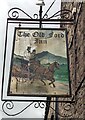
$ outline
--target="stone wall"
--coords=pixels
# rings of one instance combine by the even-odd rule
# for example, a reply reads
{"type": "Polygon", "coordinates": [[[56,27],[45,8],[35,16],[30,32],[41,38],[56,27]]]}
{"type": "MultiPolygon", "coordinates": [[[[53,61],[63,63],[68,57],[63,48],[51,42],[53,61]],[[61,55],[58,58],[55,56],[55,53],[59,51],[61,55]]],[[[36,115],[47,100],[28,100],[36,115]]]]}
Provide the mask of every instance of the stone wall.
{"type": "MultiPolygon", "coordinates": [[[[63,120],[68,120],[68,118],[75,118],[80,119],[78,118],[85,119],[85,3],[82,4],[78,2],[62,2],[61,5],[61,9],[68,9],[72,11],[75,6],[76,10],[77,10],[75,15],[76,15],[74,24],[72,25],[61,25],[62,28],[66,28],[68,33],[68,45],[69,57],[70,75],[71,85],[72,95],[71,99],[69,98],[64,99],[64,98],[58,100],[71,100],[76,101],[72,104],[68,103],[58,103],[58,107],[59,111],[55,114],[59,114],[58,115],[59,118],[63,118],[63,120]],[[62,113],[60,114],[57,113],[62,113]]],[[[52,113],[52,109],[49,109],[49,114],[51,114],[52,113]]],[[[53,107],[52,104],[51,106],[53,107]]],[[[47,115],[49,116],[51,115],[47,115]]],[[[54,108],[55,110],[55,107],[54,108]]]]}
{"type": "Polygon", "coordinates": [[[70,67],[70,75],[71,83],[72,93],[74,96],[75,103],[73,108],[74,110],[68,112],[70,112],[75,111],[73,112],[71,117],[76,118],[80,118],[84,119],[85,117],[85,4],[84,2],[81,6],[81,3],[75,2],[62,2],[61,7],[63,9],[70,9],[72,11],[74,7],[75,7],[77,11],[76,12],[76,23],[75,21],[74,25],[65,25],[61,26],[67,28],[68,32],[68,47],[69,51],[70,67]]]}

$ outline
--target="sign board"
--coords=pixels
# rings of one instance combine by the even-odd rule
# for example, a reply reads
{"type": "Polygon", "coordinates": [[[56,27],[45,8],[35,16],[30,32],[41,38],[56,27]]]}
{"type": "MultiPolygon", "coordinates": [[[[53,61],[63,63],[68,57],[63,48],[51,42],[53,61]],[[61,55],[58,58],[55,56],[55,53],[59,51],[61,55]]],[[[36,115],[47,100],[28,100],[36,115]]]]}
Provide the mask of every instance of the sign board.
{"type": "MultiPolygon", "coordinates": [[[[8,81],[7,86],[7,96],[10,96],[35,97],[57,96],[70,96],[70,83],[69,66],[68,51],[68,47],[67,34],[66,29],[49,29],[43,28],[45,29],[31,28],[15,28],[14,37],[14,38],[11,43],[12,47],[11,46],[10,57],[10,61],[9,61],[9,57],[6,58],[9,62],[9,68],[6,72],[8,72],[8,77],[6,77],[5,73],[3,74],[5,75],[4,80],[4,84],[6,84],[5,81],[8,81]]],[[[7,69],[7,66],[5,66],[5,69],[7,69]]]]}

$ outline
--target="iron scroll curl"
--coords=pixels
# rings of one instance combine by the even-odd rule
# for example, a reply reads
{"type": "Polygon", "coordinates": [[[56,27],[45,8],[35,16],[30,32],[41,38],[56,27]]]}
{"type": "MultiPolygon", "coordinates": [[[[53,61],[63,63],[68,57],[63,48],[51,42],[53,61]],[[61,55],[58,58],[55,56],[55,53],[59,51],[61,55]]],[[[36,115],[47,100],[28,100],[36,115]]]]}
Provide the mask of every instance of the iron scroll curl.
{"type": "Polygon", "coordinates": [[[69,103],[61,103],[60,107],[61,109],[59,112],[59,116],[64,117],[71,117],[73,115],[74,111],[74,102],[73,104],[69,103]]]}
{"type": "Polygon", "coordinates": [[[72,11],[68,10],[69,9],[63,9],[65,10],[61,10],[53,14],[52,16],[48,17],[47,13],[43,16],[43,20],[44,18],[49,19],[55,18],[58,19],[64,19],[62,18],[67,19],[71,19],[72,15],[72,11]]]}
{"type": "Polygon", "coordinates": [[[16,116],[22,113],[23,112],[33,104],[35,102],[32,102],[25,107],[21,110],[19,112],[13,113],[12,114],[12,110],[16,107],[15,106],[13,101],[5,101],[2,106],[2,109],[5,114],[9,116],[16,116]]]}
{"type": "Polygon", "coordinates": [[[39,108],[39,107],[43,109],[44,107],[45,109],[45,103],[43,102],[36,102],[34,105],[35,108],[39,108]]]}
{"type": "MultiPolygon", "coordinates": [[[[74,113],[75,108],[74,110],[75,105],[75,101],[70,101],[72,102],[59,102],[59,106],[58,104],[59,108],[58,115],[61,117],[72,117],[74,113]]],[[[63,98],[63,100],[65,100],[69,101],[71,99],[69,98],[63,98]]]]}
{"type": "Polygon", "coordinates": [[[20,16],[20,12],[21,12],[27,16],[28,18],[33,19],[30,15],[23,11],[22,9],[15,7],[16,8],[11,8],[8,12],[8,17],[11,18],[18,19],[20,16]]]}
{"type": "MultiPolygon", "coordinates": [[[[42,16],[42,20],[47,19],[55,19],[53,18],[60,19],[64,19],[62,18],[67,19],[71,19],[72,15],[72,11],[71,11],[67,9],[63,9],[65,10],[61,10],[57,12],[50,16],[46,13],[42,16]]],[[[39,17],[39,15],[35,13],[33,16],[34,17],[32,17],[23,10],[19,8],[15,7],[16,8],[11,8],[8,12],[8,17],[11,18],[18,19],[20,16],[20,12],[21,12],[25,15],[30,19],[38,19],[39,17]]]]}
{"type": "Polygon", "coordinates": [[[11,112],[17,107],[15,106],[13,101],[5,101],[2,106],[2,109],[4,113],[8,116],[16,116],[22,113],[33,104],[34,104],[35,109],[36,108],[40,108],[39,107],[42,109],[46,108],[45,107],[45,103],[43,102],[35,102],[33,101],[26,106],[24,108],[19,111],[15,113],[11,112]]]}

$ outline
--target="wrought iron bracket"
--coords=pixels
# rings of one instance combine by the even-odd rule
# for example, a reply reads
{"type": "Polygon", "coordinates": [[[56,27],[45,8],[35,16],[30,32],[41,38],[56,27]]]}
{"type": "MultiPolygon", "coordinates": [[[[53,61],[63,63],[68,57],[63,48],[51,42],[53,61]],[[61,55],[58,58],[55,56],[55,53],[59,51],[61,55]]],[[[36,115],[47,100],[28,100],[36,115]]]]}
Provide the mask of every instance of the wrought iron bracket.
{"type": "Polygon", "coordinates": [[[39,24],[40,29],[42,25],[45,24],[74,24],[74,20],[75,22],[74,17],[72,14],[72,11],[65,9],[66,10],[61,10],[53,14],[52,16],[48,17],[47,13],[48,11],[43,15],[45,16],[41,16],[42,12],[42,8],[40,9],[39,14],[39,15],[35,13],[33,16],[34,17],[32,17],[21,9],[19,8],[11,8],[8,12],[8,19],[9,23],[13,21],[13,23],[19,23],[24,24],[26,21],[29,25],[29,22],[32,22],[32,24],[39,24]],[[23,17],[21,17],[21,13],[23,13],[23,17]]]}
{"type": "Polygon", "coordinates": [[[2,106],[2,109],[4,113],[8,116],[16,116],[22,113],[32,105],[34,104],[34,108],[41,108],[41,109],[45,108],[45,103],[43,102],[31,102],[26,106],[23,108],[21,108],[23,109],[15,113],[13,110],[16,108],[15,102],[13,101],[5,101],[2,106]]]}
{"type": "MultiPolygon", "coordinates": [[[[6,44],[7,42],[7,36],[9,24],[18,24],[20,28],[23,25],[34,24],[32,25],[36,24],[37,25],[38,23],[39,27],[40,28],[41,28],[43,24],[51,24],[49,25],[54,24],[54,25],[59,24],[69,24],[74,25],[75,23],[75,17],[76,16],[72,15],[72,11],[66,9],[62,10],[59,11],[50,16],[47,15],[49,14],[47,14],[51,7],[52,7],[53,3],[51,5],[46,12],[41,18],[40,15],[41,17],[40,13],[39,15],[35,13],[32,17],[21,9],[19,8],[11,8],[8,12],[7,24],[6,33],[6,44]],[[20,13],[23,13],[23,16],[25,17],[21,17],[20,13]]],[[[45,102],[40,102],[38,101],[34,102],[34,101],[30,103],[24,108],[18,112],[16,113],[11,114],[11,112],[10,111],[14,109],[15,105],[14,106],[14,101],[4,101],[3,106],[2,104],[2,109],[5,114],[9,116],[15,116],[21,114],[23,112],[32,105],[33,105],[33,103],[35,108],[39,108],[40,107],[41,109],[45,108],[45,103],[47,102],[43,101],[45,102]]],[[[73,105],[75,101],[73,101],[74,100],[74,96],[72,100],[72,101],[57,101],[58,102],[62,104],[62,103],[64,104],[66,103],[68,107],[66,108],[65,107],[65,111],[67,109],[67,111],[72,107],[68,104],[72,103],[72,105],[73,105]]],[[[80,89],[81,85],[84,82],[82,81],[75,94],[76,94],[79,89],[80,89]]],[[[4,68],[5,66],[5,59],[4,61],[4,68]]],[[[6,45],[5,47],[5,53],[6,51],[6,45]]],[[[42,8],[40,11],[41,13],[42,8]]],[[[49,101],[50,100],[46,101],[49,102],[49,101]]],[[[77,22],[76,23],[77,25],[77,22]]],[[[2,83],[3,85],[3,82],[2,83]]],[[[3,91],[2,92],[3,94],[3,91]]]]}

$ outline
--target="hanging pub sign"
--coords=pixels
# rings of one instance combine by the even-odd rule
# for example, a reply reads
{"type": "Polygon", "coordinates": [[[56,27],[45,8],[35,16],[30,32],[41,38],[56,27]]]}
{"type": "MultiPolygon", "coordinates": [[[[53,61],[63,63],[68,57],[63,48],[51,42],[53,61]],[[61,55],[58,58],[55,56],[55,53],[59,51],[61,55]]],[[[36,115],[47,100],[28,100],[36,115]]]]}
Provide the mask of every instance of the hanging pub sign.
{"type": "Polygon", "coordinates": [[[7,84],[7,96],[20,96],[37,97],[56,96],[70,96],[70,90],[69,69],[68,48],[67,44],[68,44],[67,38],[66,33],[67,35],[66,29],[48,29],[44,28],[40,29],[36,28],[15,28],[14,37],[14,38],[11,43],[11,46],[10,53],[11,54],[7,55],[6,60],[9,61],[8,69],[6,64],[5,67],[7,73],[4,73],[4,84],[7,84]]]}

